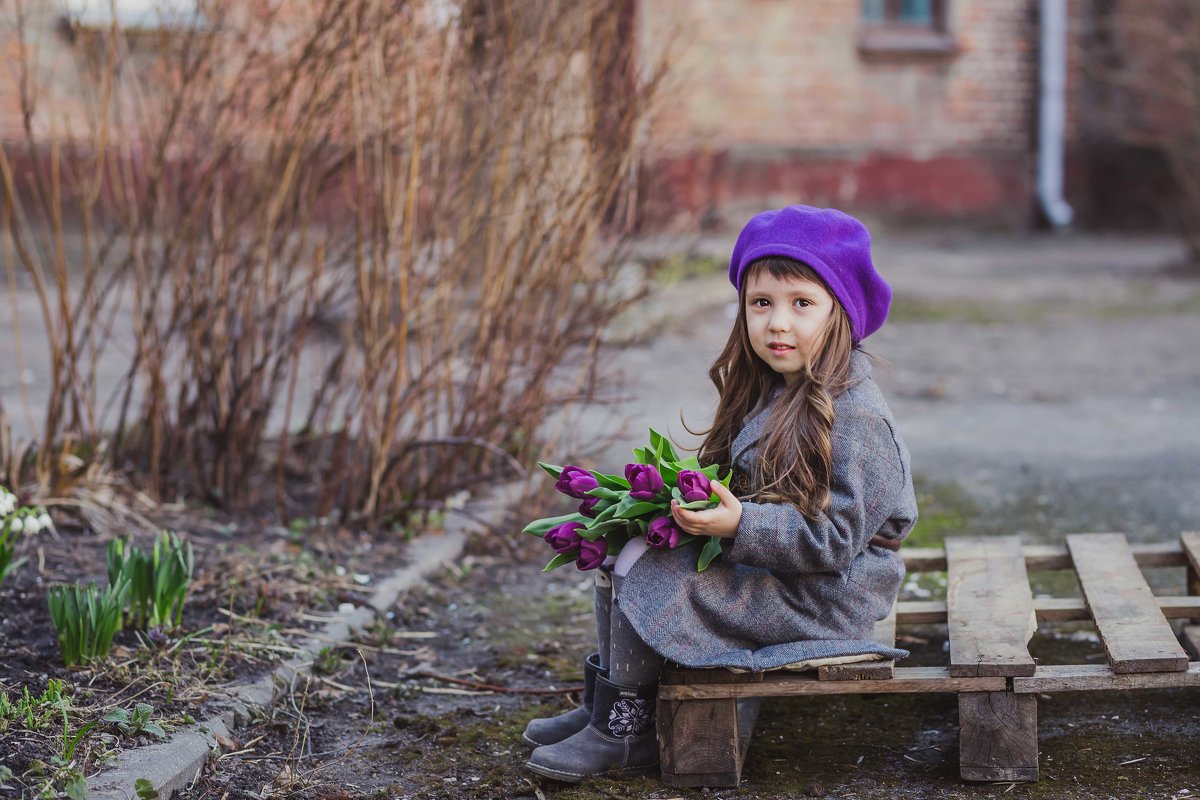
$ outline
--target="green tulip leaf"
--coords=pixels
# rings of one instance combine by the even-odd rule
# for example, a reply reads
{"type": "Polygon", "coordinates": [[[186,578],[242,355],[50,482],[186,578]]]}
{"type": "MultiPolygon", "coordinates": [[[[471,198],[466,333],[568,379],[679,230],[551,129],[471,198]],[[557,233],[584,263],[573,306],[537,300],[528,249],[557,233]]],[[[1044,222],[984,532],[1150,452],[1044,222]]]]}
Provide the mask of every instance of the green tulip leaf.
{"type": "Polygon", "coordinates": [[[677,465],[680,470],[688,469],[689,470],[700,470],[701,466],[697,456],[693,456],[677,462],[677,465]]]}
{"type": "Polygon", "coordinates": [[[711,498],[707,500],[699,500],[686,503],[681,503],[679,507],[688,510],[708,510],[716,507],[720,505],[719,501],[715,501],[711,498]]]}
{"type": "Polygon", "coordinates": [[[672,462],[679,459],[670,440],[666,437],[651,428],[650,433],[651,446],[659,453],[661,458],[672,462]]]}
{"type": "Polygon", "coordinates": [[[715,558],[721,554],[722,550],[722,541],[720,537],[710,536],[704,546],[697,563],[697,572],[701,572],[705,570],[715,558]]]}
{"type": "Polygon", "coordinates": [[[521,532],[541,537],[552,528],[560,524],[573,521],[582,522],[587,523],[589,519],[578,513],[573,513],[564,515],[539,519],[528,524],[521,532]]]}
{"type": "Polygon", "coordinates": [[[719,465],[714,464],[699,470],[699,471],[711,480],[716,480],[719,472],[719,465]]]}
{"type": "Polygon", "coordinates": [[[624,477],[617,475],[612,475],[596,472],[590,472],[598,481],[600,487],[612,489],[619,491],[628,491],[630,487],[629,481],[624,477]]]}
{"type": "Polygon", "coordinates": [[[632,519],[648,513],[664,510],[662,504],[645,501],[637,501],[626,508],[617,512],[616,517],[619,519],[632,519]]]}
{"type": "Polygon", "coordinates": [[[659,464],[659,471],[665,486],[674,487],[677,483],[679,471],[667,463],[664,462],[659,464]]]}
{"type": "Polygon", "coordinates": [[[608,555],[613,556],[617,555],[623,546],[628,542],[631,537],[627,531],[618,530],[611,533],[605,538],[608,546],[608,555]]]}
{"type": "Polygon", "coordinates": [[[618,501],[624,496],[622,492],[601,486],[586,492],[587,495],[600,498],[604,500],[609,500],[618,501]]]}
{"type": "Polygon", "coordinates": [[[606,521],[613,518],[619,509],[619,503],[612,503],[599,510],[595,518],[588,522],[588,527],[591,527],[595,524],[606,521]]]}
{"type": "Polygon", "coordinates": [[[539,461],[537,465],[544,470],[557,480],[559,478],[563,468],[555,465],[545,463],[539,461]]]}
{"type": "Polygon", "coordinates": [[[558,554],[541,570],[544,572],[548,572],[565,564],[574,563],[576,559],[574,556],[566,554],[558,554]]]}
{"type": "Polygon", "coordinates": [[[623,529],[626,524],[624,520],[616,519],[607,519],[609,520],[599,521],[589,527],[576,532],[584,538],[593,541],[614,530],[623,529]]]}

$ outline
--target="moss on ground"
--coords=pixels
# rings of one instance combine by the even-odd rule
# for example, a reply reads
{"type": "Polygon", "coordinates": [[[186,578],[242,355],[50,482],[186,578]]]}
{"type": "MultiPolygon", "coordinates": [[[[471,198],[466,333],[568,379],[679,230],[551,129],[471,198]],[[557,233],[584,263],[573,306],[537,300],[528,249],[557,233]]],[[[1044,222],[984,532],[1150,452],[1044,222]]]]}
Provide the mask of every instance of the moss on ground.
{"type": "Polygon", "coordinates": [[[956,298],[933,300],[904,296],[894,297],[888,318],[893,322],[925,322],[982,325],[1043,322],[1074,317],[1093,320],[1118,321],[1165,315],[1183,315],[1200,313],[1200,291],[1183,291],[1167,296],[1156,290],[1154,284],[1134,284],[1129,294],[1120,298],[1069,302],[1061,298],[1051,298],[1035,301],[1025,299],[1018,302],[956,298]]]}

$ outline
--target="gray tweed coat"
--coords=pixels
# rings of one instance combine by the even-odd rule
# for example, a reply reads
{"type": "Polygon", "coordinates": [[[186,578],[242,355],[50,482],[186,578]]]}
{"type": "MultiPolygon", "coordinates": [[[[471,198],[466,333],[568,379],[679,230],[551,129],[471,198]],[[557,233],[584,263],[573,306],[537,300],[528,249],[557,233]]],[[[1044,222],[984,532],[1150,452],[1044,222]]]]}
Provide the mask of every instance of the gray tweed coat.
{"type": "MultiPolygon", "coordinates": [[[[874,622],[888,615],[905,573],[901,554],[867,543],[874,534],[902,540],[914,525],[917,513],[908,453],[880,391],[870,377],[871,369],[864,353],[852,353],[850,387],[834,399],[832,506],[819,519],[809,520],[789,504],[743,502],[743,513],[734,539],[703,573],[695,572],[700,542],[673,550],[649,550],[629,569],[617,602],[639,635],[660,654],[685,666],[766,670],[809,659],[877,653],[889,658],[904,658],[908,652],[881,646],[871,639],[874,622]]],[[[747,421],[735,440],[731,454],[738,467],[753,475],[758,444],[770,419],[770,403],[747,421]]]]}

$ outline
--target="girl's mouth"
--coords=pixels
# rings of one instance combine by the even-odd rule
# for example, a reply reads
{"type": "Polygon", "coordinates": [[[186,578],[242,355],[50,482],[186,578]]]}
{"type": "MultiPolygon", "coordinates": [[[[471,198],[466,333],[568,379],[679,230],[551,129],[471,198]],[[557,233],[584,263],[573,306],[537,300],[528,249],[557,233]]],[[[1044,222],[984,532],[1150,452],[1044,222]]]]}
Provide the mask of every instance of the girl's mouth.
{"type": "Polygon", "coordinates": [[[794,347],[784,344],[776,342],[772,342],[768,344],[768,349],[775,353],[781,353],[790,351],[795,349],[794,347]]]}

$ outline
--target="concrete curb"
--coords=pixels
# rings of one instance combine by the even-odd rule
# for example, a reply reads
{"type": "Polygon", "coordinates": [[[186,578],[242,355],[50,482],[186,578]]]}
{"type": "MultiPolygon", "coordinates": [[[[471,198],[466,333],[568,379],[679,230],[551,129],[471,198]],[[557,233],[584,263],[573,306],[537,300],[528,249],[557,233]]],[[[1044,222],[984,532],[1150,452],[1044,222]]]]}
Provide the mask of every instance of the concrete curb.
{"type": "Polygon", "coordinates": [[[458,558],[470,535],[500,521],[502,516],[528,489],[527,481],[517,481],[495,489],[470,505],[470,510],[447,512],[443,534],[422,536],[411,544],[410,563],[379,582],[366,605],[339,613],[313,637],[297,644],[304,652],[254,683],[227,687],[227,707],[215,716],[174,732],[166,742],[122,752],[114,766],[88,779],[88,800],[137,800],[135,781],[148,779],[164,800],[195,782],[212,752],[218,749],[218,738],[231,738],[232,729],[247,722],[252,714],[273,706],[297,677],[307,672],[315,655],[324,647],[349,640],[352,628],[361,628],[392,605],[398,598],[447,561],[458,558]]]}

